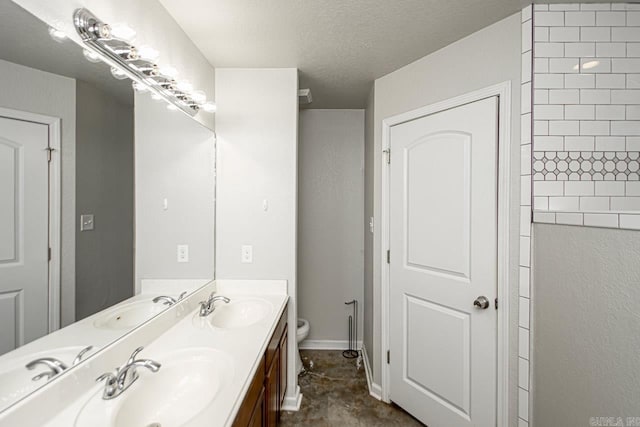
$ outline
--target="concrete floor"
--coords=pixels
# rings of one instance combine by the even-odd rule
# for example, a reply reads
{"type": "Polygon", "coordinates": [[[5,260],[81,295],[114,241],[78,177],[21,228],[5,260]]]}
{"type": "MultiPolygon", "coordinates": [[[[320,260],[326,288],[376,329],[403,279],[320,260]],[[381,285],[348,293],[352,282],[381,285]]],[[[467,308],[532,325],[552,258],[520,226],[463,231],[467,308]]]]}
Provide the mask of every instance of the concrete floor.
{"type": "Polygon", "coordinates": [[[303,396],[301,408],[299,412],[283,412],[279,426],[332,426],[349,427],[392,426],[404,427],[424,426],[397,406],[385,404],[369,395],[364,366],[357,367],[357,359],[345,359],[340,351],[303,350],[301,354],[307,372],[299,377],[299,382],[303,396]]]}

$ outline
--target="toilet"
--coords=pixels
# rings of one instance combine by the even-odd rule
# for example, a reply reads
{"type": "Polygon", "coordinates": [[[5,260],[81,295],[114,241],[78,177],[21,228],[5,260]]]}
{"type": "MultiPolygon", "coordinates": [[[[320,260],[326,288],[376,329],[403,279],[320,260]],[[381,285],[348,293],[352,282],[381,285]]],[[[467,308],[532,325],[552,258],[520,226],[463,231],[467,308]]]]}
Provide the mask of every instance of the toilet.
{"type": "Polygon", "coordinates": [[[298,375],[304,371],[304,367],[301,359],[299,350],[299,346],[302,341],[307,338],[310,328],[308,320],[299,318],[297,322],[296,338],[298,345],[298,352],[296,366],[297,373],[298,375]]]}

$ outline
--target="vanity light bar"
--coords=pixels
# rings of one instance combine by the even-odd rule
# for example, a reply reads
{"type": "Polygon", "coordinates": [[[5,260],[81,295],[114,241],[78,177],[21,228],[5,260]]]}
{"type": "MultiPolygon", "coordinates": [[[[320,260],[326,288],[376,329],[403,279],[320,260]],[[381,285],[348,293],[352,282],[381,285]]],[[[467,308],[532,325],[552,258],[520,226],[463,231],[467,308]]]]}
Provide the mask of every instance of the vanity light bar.
{"type": "Polygon", "coordinates": [[[103,61],[120,71],[124,75],[143,87],[147,87],[151,92],[175,107],[191,116],[195,115],[200,109],[199,103],[194,100],[190,93],[179,87],[173,76],[162,74],[157,64],[149,60],[140,57],[139,51],[125,40],[114,37],[110,26],[100,20],[88,10],[82,7],[74,12],[74,25],[83,42],[89,50],[99,55],[103,61]]]}

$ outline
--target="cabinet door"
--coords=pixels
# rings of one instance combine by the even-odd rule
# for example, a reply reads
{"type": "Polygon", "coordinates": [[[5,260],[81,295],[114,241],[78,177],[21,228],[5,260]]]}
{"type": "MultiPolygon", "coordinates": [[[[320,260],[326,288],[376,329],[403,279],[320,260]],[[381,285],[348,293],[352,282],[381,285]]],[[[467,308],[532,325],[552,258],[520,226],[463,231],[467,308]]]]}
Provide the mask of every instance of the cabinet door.
{"type": "Polygon", "coordinates": [[[284,401],[287,389],[288,363],[287,364],[288,352],[288,344],[287,346],[288,332],[286,328],[280,341],[279,350],[280,354],[279,371],[279,415],[284,401]]]}
{"type": "Polygon", "coordinates": [[[279,397],[278,393],[279,371],[279,348],[278,348],[267,371],[265,379],[265,388],[266,418],[266,427],[273,427],[277,426],[279,397]]]}
{"type": "Polygon", "coordinates": [[[248,425],[248,427],[265,427],[265,401],[264,397],[265,393],[265,388],[263,387],[261,391],[258,399],[256,403],[248,425]]]}

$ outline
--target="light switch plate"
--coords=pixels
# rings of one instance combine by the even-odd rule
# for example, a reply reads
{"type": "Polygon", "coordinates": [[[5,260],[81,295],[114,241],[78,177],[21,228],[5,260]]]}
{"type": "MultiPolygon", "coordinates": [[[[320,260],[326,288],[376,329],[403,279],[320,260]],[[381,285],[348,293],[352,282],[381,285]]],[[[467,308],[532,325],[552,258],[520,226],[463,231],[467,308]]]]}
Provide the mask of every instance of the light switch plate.
{"type": "Polygon", "coordinates": [[[80,216],[80,231],[89,231],[94,230],[94,215],[92,214],[84,214],[80,216]]]}

